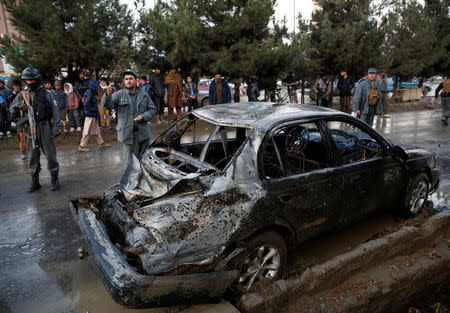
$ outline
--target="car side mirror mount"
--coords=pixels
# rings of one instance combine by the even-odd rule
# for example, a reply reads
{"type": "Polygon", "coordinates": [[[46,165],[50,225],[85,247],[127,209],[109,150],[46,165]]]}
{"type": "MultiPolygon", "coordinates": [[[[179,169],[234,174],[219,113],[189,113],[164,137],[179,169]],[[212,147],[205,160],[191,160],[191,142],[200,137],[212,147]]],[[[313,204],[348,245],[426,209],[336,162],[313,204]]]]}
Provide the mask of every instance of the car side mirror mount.
{"type": "Polygon", "coordinates": [[[396,145],[393,145],[395,146],[391,146],[388,150],[388,153],[394,156],[394,157],[398,157],[400,159],[404,161],[408,159],[408,155],[400,146],[396,145]]]}

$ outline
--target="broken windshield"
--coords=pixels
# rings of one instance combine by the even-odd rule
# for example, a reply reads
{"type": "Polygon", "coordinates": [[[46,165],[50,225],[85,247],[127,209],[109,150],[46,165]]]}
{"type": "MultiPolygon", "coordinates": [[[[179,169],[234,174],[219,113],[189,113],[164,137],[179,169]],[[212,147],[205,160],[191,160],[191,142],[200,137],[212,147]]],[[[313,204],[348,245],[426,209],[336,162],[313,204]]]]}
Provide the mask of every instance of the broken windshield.
{"type": "Polygon", "coordinates": [[[220,125],[214,124],[190,114],[184,118],[170,128],[153,143],[151,147],[158,148],[155,154],[159,159],[185,173],[191,173],[208,171],[213,170],[223,170],[245,141],[251,130],[246,128],[220,125]]]}

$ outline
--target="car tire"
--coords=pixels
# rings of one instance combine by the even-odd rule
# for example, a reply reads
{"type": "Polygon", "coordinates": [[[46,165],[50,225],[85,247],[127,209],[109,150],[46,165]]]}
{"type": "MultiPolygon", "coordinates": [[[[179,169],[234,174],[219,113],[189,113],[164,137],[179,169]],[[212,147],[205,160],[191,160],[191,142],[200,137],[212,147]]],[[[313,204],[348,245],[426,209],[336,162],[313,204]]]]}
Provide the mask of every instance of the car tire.
{"type": "Polygon", "coordinates": [[[427,202],[430,187],[428,175],[424,173],[420,173],[412,179],[407,188],[406,193],[403,199],[402,204],[402,211],[400,212],[403,217],[413,217],[418,215],[427,202]]]}
{"type": "Polygon", "coordinates": [[[201,107],[203,107],[208,106],[209,102],[208,104],[209,99],[210,98],[206,97],[202,99],[201,103],[201,107]]]}
{"type": "Polygon", "coordinates": [[[242,293],[248,292],[259,281],[263,279],[267,279],[271,280],[280,277],[285,269],[287,256],[287,249],[285,241],[281,235],[272,231],[265,231],[254,236],[247,240],[244,245],[246,249],[240,254],[233,259],[230,263],[230,267],[239,271],[240,275],[235,284],[235,289],[242,293]]]}

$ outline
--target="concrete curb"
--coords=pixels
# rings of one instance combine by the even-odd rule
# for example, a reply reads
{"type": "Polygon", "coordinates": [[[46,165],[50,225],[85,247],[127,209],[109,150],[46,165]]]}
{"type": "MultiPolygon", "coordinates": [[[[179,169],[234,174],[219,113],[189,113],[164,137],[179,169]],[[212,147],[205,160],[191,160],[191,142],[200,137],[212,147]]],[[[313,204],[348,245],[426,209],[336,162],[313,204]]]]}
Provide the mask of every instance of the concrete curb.
{"type": "Polygon", "coordinates": [[[398,256],[411,254],[419,249],[435,245],[444,239],[450,237],[450,211],[439,213],[431,217],[420,227],[416,227],[406,226],[397,231],[382,238],[370,241],[361,245],[352,251],[342,254],[331,260],[323,264],[317,265],[304,271],[298,279],[291,279],[279,280],[273,283],[269,288],[270,292],[263,295],[257,292],[245,295],[239,300],[238,307],[245,312],[259,312],[263,311],[267,303],[281,303],[291,295],[301,291],[302,294],[309,294],[333,287],[346,280],[356,273],[369,270],[371,268],[398,256]]]}

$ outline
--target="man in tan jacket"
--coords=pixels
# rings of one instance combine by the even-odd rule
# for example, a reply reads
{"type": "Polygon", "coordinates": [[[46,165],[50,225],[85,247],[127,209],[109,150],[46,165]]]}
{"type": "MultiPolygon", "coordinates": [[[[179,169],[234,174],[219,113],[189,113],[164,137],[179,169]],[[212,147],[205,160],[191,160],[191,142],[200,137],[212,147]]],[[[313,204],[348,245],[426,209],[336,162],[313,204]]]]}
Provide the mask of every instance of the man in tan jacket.
{"type": "Polygon", "coordinates": [[[165,85],[167,89],[168,95],[168,117],[169,121],[181,118],[182,105],[181,101],[182,93],[182,78],[175,68],[171,68],[165,80],[165,85]],[[173,117],[173,109],[175,106],[177,114],[175,119],[173,117]]]}

